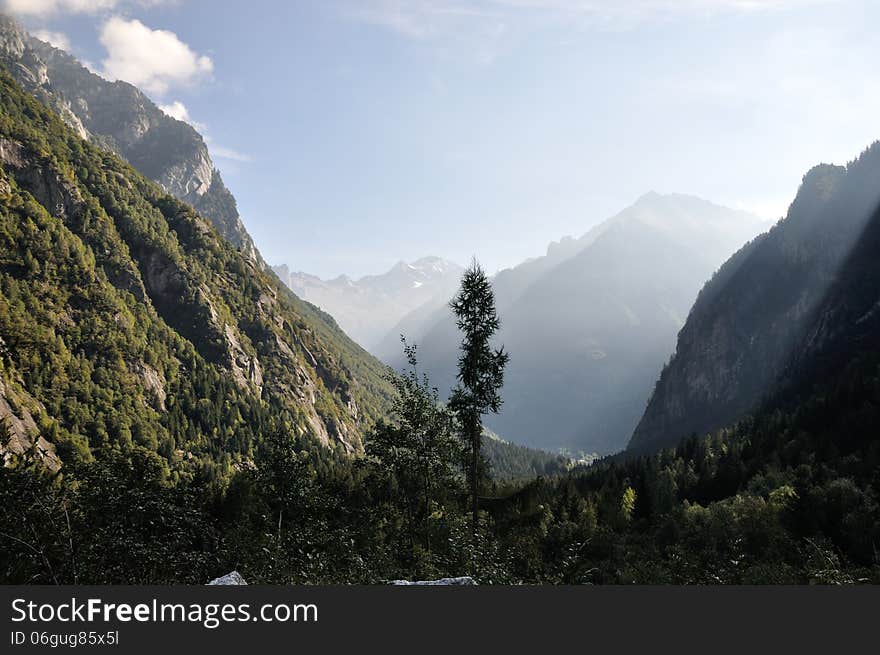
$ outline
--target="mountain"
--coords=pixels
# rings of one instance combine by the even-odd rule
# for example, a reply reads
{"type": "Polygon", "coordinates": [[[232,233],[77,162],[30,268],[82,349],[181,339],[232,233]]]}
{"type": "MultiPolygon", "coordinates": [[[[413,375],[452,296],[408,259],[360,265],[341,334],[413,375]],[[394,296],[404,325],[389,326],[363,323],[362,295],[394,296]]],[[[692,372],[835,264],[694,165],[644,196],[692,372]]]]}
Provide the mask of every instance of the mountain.
{"type": "MultiPolygon", "coordinates": [[[[582,237],[552,244],[546,255],[495,275],[493,282],[502,327],[498,339],[512,355],[503,387],[504,406],[500,415],[487,417],[487,426],[510,441],[545,449],[567,448],[574,451],[608,453],[623,448],[642,413],[654,381],[674,347],[675,338],[701,285],[733,251],[764,228],[765,223],[753,216],[686,195],[649,193],[615,216],[598,225],[582,237]]],[[[407,336],[419,344],[421,365],[440,389],[453,386],[459,336],[448,309],[439,309],[428,329],[407,336]]]]}
{"type": "MultiPolygon", "coordinates": [[[[414,310],[427,315],[431,310],[448,302],[458,285],[463,268],[438,257],[425,257],[411,263],[399,262],[385,274],[368,276],[355,280],[343,275],[331,280],[323,280],[315,276],[300,272],[291,273],[285,265],[273,267],[277,275],[300,297],[320,307],[332,315],[349,335],[367,349],[373,351],[396,323],[414,310]]],[[[399,333],[394,336],[395,352],[400,351],[399,333]]]]}
{"type": "Polygon", "coordinates": [[[168,116],[137,88],[123,81],[109,82],[86,68],[72,56],[26,33],[10,18],[0,15],[0,61],[26,91],[32,94],[57,113],[80,136],[123,157],[139,171],[160,184],[166,192],[190,204],[203,216],[209,219],[222,235],[254,262],[265,266],[238,213],[234,197],[224,184],[219,171],[214,166],[204,139],[191,125],[168,116]]]}
{"type": "Polygon", "coordinates": [[[382,365],[351,341],[328,315],[301,300],[220,235],[216,228],[183,202],[172,197],[117,156],[86,141],[0,69],[0,381],[0,417],[13,438],[6,455],[34,444],[49,460],[88,459],[94,454],[139,445],[163,455],[177,475],[221,475],[246,464],[265,433],[279,430],[344,451],[359,451],[365,430],[386,411],[390,393],[382,365]]]}
{"type": "Polygon", "coordinates": [[[691,433],[701,435],[736,421],[797,376],[792,373],[796,361],[807,361],[820,344],[834,338],[842,327],[851,333],[873,324],[877,298],[865,285],[870,276],[846,278],[848,256],[863,245],[868,224],[880,202],[880,147],[876,144],[847,166],[818,165],[807,173],[785,219],[737,252],[703,288],[678,339],[675,355],[663,371],[646,410],[631,438],[629,450],[643,453],[674,444],[691,433]],[[851,284],[855,290],[852,295],[836,295],[841,284],[851,284]]]}
{"type": "MultiPolygon", "coordinates": [[[[458,335],[450,318],[448,304],[457,290],[457,284],[430,302],[411,311],[400,319],[373,348],[372,352],[383,361],[397,363],[401,362],[401,347],[400,336],[405,335],[411,342],[420,341],[430,331],[440,325],[446,325],[448,340],[458,335]]],[[[553,242],[548,246],[546,255],[528,260],[514,268],[501,271],[494,278],[496,302],[499,306],[507,306],[520,290],[527,288],[530,282],[583,247],[584,239],[578,240],[571,237],[565,237],[558,242],[553,242]]]]}

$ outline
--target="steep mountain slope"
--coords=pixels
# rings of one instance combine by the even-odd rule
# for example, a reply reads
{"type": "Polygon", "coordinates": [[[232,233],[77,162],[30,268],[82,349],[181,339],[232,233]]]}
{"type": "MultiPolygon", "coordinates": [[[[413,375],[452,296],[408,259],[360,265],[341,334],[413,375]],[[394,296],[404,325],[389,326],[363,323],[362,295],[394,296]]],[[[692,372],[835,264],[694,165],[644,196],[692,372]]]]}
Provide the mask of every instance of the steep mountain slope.
{"type": "MultiPolygon", "coordinates": [[[[346,333],[367,349],[375,352],[380,341],[401,318],[415,310],[428,314],[431,308],[444,304],[457,287],[462,270],[460,266],[437,257],[426,257],[411,263],[400,262],[385,274],[368,276],[353,280],[344,275],[331,280],[325,280],[302,272],[290,273],[286,266],[272,267],[277,275],[300,297],[320,307],[334,316],[346,333]]],[[[394,337],[394,352],[400,352],[399,334],[394,337]]]]}
{"type": "Polygon", "coordinates": [[[381,413],[388,394],[381,365],[346,337],[330,317],[302,301],[229,244],[207,221],[114,155],[87,143],[4,73],[0,73],[0,354],[5,403],[24,405],[13,412],[32,441],[41,438],[55,446],[61,458],[90,456],[91,452],[139,444],[158,451],[178,469],[193,472],[226,471],[246,460],[266,429],[284,430],[348,450],[359,450],[364,429],[381,413]]]}
{"type": "MultiPolygon", "coordinates": [[[[503,392],[505,403],[501,415],[488,418],[489,427],[511,441],[547,449],[568,448],[577,451],[607,453],[623,448],[640,416],[654,380],[673,349],[675,337],[701,284],[729,254],[766,225],[755,217],[688,196],[650,193],[577,240],[566,240],[550,249],[547,256],[498,274],[493,281],[502,327],[499,338],[511,354],[503,392]]],[[[453,386],[458,333],[447,311],[429,330],[413,339],[419,343],[422,363],[440,389],[453,386]]]]}
{"type": "Polygon", "coordinates": [[[190,204],[217,227],[218,231],[254,262],[264,265],[239,216],[234,197],[225,186],[219,172],[214,166],[202,136],[191,125],[167,116],[137,88],[125,82],[109,82],[85,68],[74,57],[27,34],[10,18],[0,15],[0,61],[23,87],[55,111],[81,136],[124,157],[139,171],[160,184],[166,192],[190,204]]]}
{"type": "MultiPolygon", "coordinates": [[[[868,320],[875,298],[869,296],[854,307],[851,295],[831,301],[829,295],[841,281],[842,268],[861,237],[880,200],[880,148],[876,144],[846,167],[821,165],[808,172],[785,220],[734,255],[702,290],[680,334],[674,358],[663,371],[647,409],[633,435],[629,447],[631,451],[646,452],[671,444],[692,433],[701,434],[728,425],[753,409],[791,375],[792,361],[809,356],[810,349],[834,336],[830,325],[845,326],[848,319],[868,320]]],[[[856,275],[853,284],[865,284],[856,275]]]]}

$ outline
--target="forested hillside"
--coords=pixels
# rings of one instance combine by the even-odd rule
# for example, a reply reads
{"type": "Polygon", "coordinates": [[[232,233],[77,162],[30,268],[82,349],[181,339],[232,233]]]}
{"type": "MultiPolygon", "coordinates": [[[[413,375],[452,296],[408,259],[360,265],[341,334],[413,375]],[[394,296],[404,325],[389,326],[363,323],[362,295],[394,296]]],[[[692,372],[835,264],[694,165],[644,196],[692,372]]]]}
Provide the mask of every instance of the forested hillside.
{"type": "Polygon", "coordinates": [[[2,73],[0,100],[0,219],[0,336],[3,383],[17,433],[52,444],[62,461],[90,459],[95,453],[141,446],[160,454],[176,475],[203,473],[223,477],[249,461],[263,431],[275,427],[349,451],[361,450],[363,430],[379,415],[389,394],[382,366],[342,333],[331,318],[299,299],[219,235],[214,227],[183,203],[171,197],[116,156],[85,142],[38,101],[24,93],[7,73],[2,73]]]}

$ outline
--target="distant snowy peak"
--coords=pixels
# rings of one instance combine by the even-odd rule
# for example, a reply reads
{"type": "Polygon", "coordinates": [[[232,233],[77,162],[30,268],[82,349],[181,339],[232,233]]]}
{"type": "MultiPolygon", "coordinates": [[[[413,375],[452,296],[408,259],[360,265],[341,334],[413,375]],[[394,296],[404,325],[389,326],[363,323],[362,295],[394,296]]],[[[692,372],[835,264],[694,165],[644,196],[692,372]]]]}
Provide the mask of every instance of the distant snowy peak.
{"type": "Polygon", "coordinates": [[[328,280],[303,272],[291,273],[286,265],[274,267],[276,274],[300,297],[320,307],[332,315],[346,332],[368,350],[391,329],[404,315],[440,297],[446,302],[455,292],[463,270],[461,266],[437,256],[427,256],[411,262],[400,261],[383,274],[364,276],[355,280],[343,274],[328,280]]]}
{"type": "Polygon", "coordinates": [[[414,262],[410,266],[415,270],[441,275],[451,270],[459,272],[463,269],[457,265],[439,257],[429,256],[420,259],[414,262]]]}
{"type": "Polygon", "coordinates": [[[385,275],[402,274],[429,279],[443,276],[451,272],[458,274],[462,271],[461,267],[442,258],[430,256],[422,258],[411,263],[400,261],[385,275]]]}
{"type": "Polygon", "coordinates": [[[410,263],[401,260],[385,273],[377,275],[368,275],[354,280],[344,273],[332,279],[324,279],[302,271],[290,272],[286,264],[272,267],[282,280],[290,286],[308,286],[341,288],[361,287],[380,288],[397,285],[401,279],[408,281],[407,287],[417,288],[430,283],[434,280],[444,279],[450,276],[458,277],[463,271],[463,267],[437,256],[427,256],[410,263]],[[410,284],[417,281],[418,285],[410,284]]]}

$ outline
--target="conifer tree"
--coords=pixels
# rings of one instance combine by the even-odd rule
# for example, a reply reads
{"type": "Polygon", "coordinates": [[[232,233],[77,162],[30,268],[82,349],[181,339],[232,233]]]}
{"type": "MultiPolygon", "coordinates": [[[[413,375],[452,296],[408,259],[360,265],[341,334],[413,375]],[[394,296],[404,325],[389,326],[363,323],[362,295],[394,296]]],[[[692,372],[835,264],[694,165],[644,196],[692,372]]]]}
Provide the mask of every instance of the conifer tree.
{"type": "Polygon", "coordinates": [[[495,349],[490,343],[500,326],[500,320],[497,314],[492,284],[475,258],[464,274],[459,292],[449,305],[457,318],[457,326],[463,334],[458,365],[457,383],[450,398],[450,406],[458,418],[462,437],[469,450],[468,479],[470,489],[473,539],[476,545],[478,522],[478,498],[480,471],[482,424],[482,416],[488,413],[498,413],[503,402],[499,392],[503,384],[503,373],[510,356],[502,348],[495,349]]]}

